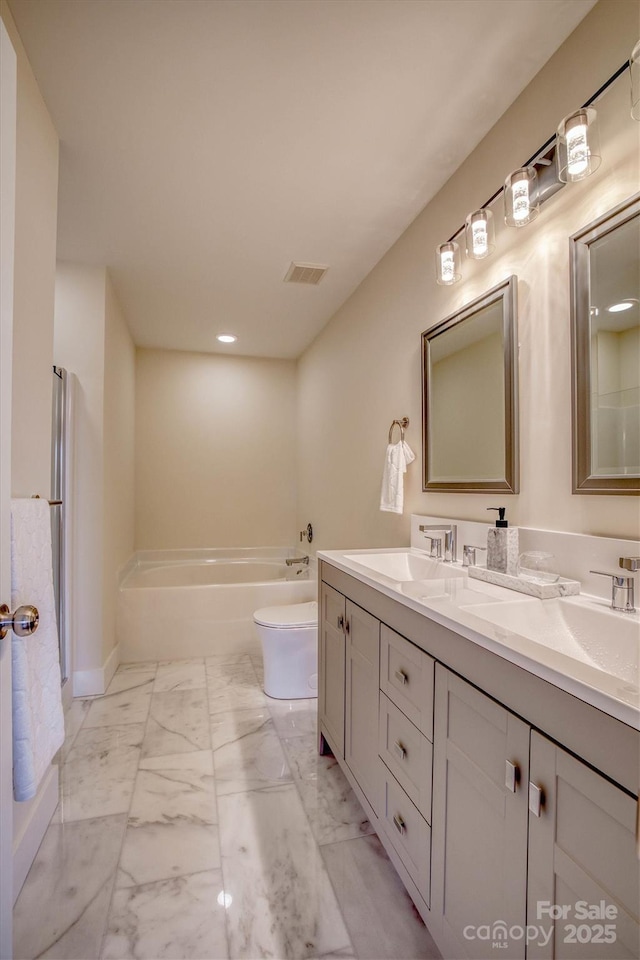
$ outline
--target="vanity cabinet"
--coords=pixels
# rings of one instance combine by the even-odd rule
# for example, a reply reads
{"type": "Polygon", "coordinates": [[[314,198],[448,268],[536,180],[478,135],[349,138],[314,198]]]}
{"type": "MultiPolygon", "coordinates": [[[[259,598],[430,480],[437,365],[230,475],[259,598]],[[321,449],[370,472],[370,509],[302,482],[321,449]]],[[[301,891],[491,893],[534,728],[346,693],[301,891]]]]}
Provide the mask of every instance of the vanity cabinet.
{"type": "Polygon", "coordinates": [[[345,597],[329,585],[322,583],[320,590],[319,651],[319,670],[318,701],[319,718],[329,739],[331,748],[336,756],[344,758],[345,708],[345,597]]]}
{"type": "Polygon", "coordinates": [[[334,752],[344,759],[374,813],[380,809],[381,795],[380,765],[377,745],[378,713],[380,621],[327,584],[322,584],[320,597],[321,617],[319,636],[319,714],[321,729],[334,752]]]}
{"type": "Polygon", "coordinates": [[[445,958],[540,960],[615,960],[640,957],[640,900],[637,831],[640,736],[634,729],[342,571],[323,561],[320,568],[321,597],[319,702],[320,743],[332,748],[411,896],[445,958]]]}
{"type": "Polygon", "coordinates": [[[531,735],[530,778],[532,789],[529,818],[528,899],[528,923],[544,927],[551,932],[551,937],[539,938],[529,945],[527,957],[534,960],[600,960],[607,958],[638,958],[640,954],[640,861],[636,850],[638,802],[618,787],[534,730],[531,735]],[[565,913],[554,921],[549,916],[549,905],[555,905],[565,913]],[[594,906],[595,910],[587,911],[587,906],[594,906]]]}
{"type": "MultiPolygon", "coordinates": [[[[445,956],[460,958],[483,958],[497,955],[492,941],[478,938],[476,929],[500,919],[509,927],[526,925],[527,797],[529,753],[529,728],[526,723],[450,671],[437,664],[435,689],[433,859],[433,912],[439,919],[445,956]]],[[[515,960],[525,957],[524,940],[503,944],[499,955],[515,960]]]]}

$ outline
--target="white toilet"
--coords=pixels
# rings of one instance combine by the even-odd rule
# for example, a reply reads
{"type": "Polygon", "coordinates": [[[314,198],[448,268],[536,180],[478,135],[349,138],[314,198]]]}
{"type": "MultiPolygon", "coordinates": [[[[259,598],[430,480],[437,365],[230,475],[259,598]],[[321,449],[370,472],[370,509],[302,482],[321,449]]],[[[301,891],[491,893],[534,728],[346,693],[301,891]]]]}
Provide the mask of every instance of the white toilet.
{"type": "Polygon", "coordinates": [[[296,604],[261,608],[254,613],[254,621],[262,644],[264,667],[264,691],[268,696],[278,699],[296,699],[317,697],[318,680],[317,643],[318,617],[318,605],[316,601],[296,604]]]}

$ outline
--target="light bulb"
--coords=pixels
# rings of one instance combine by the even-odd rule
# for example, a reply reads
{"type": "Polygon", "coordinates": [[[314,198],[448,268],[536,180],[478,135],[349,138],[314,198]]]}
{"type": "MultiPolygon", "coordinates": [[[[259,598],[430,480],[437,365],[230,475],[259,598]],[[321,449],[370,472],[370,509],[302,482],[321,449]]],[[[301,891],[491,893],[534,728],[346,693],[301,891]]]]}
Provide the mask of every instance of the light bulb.
{"type": "Polygon", "coordinates": [[[572,177],[581,177],[589,167],[589,148],[587,134],[587,119],[585,114],[581,113],[567,123],[566,133],[567,151],[567,172],[572,177]]]}
{"type": "Polygon", "coordinates": [[[474,256],[480,258],[485,256],[488,250],[487,226],[485,221],[480,220],[472,223],[472,247],[474,256]]]}
{"type": "Polygon", "coordinates": [[[461,275],[459,265],[459,247],[457,243],[453,241],[449,241],[436,247],[436,280],[439,285],[452,285],[461,279],[461,275]]]}
{"type": "Polygon", "coordinates": [[[217,340],[222,343],[233,343],[237,341],[237,337],[233,335],[227,334],[221,334],[217,336],[217,340]]]}
{"type": "Polygon", "coordinates": [[[514,220],[521,223],[528,221],[530,214],[530,202],[528,180],[519,180],[514,183],[512,189],[513,217],[514,220]]]}

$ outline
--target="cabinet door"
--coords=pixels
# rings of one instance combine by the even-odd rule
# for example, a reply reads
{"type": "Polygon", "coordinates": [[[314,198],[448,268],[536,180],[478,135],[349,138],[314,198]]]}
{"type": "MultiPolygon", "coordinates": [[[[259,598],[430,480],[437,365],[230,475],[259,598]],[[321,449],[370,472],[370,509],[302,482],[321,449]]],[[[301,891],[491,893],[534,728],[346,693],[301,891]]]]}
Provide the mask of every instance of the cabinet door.
{"type": "Polygon", "coordinates": [[[432,911],[435,925],[440,925],[445,955],[460,958],[524,958],[525,940],[504,937],[512,928],[525,926],[526,906],[527,809],[529,728],[523,721],[441,666],[436,664],[436,686],[434,724],[432,911]]]}
{"type": "Polygon", "coordinates": [[[330,738],[332,748],[338,751],[340,756],[344,756],[345,704],[345,635],[344,630],[345,608],[345,599],[338,591],[323,583],[321,587],[321,610],[319,640],[319,718],[330,738]]]}
{"type": "Polygon", "coordinates": [[[636,849],[636,820],[637,800],[538,733],[533,733],[531,740],[531,811],[529,815],[529,861],[528,924],[544,931],[531,938],[528,949],[528,957],[582,960],[603,960],[611,958],[638,958],[640,954],[640,869],[636,849]]]}
{"type": "Polygon", "coordinates": [[[376,813],[380,810],[381,770],[378,752],[379,647],[380,624],[378,620],[347,599],[345,624],[346,640],[346,708],[345,759],[367,799],[376,813]]]}

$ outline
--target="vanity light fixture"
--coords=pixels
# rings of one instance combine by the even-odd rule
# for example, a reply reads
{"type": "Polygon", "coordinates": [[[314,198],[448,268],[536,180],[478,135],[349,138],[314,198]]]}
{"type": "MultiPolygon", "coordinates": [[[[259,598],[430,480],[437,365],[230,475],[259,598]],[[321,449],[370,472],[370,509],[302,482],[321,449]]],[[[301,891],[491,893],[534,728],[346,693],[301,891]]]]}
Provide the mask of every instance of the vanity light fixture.
{"type": "Polygon", "coordinates": [[[466,255],[471,259],[483,259],[491,254],[495,247],[493,215],[489,209],[480,209],[468,215],[465,222],[466,255]]]}
{"type": "Polygon", "coordinates": [[[640,122],[640,39],[634,47],[629,62],[629,66],[631,77],[631,117],[640,122]]]}
{"type": "Polygon", "coordinates": [[[436,246],[436,277],[438,285],[451,285],[457,282],[461,279],[460,259],[460,251],[458,243],[454,241],[450,241],[436,246]]]}
{"type": "Polygon", "coordinates": [[[589,176],[599,167],[601,160],[597,123],[597,112],[590,106],[576,111],[564,118],[558,126],[556,155],[558,176],[561,182],[576,182],[589,176]]]}
{"type": "Polygon", "coordinates": [[[221,334],[217,336],[217,340],[222,343],[233,343],[237,341],[237,336],[229,334],[221,334]]]}
{"type": "Polygon", "coordinates": [[[521,227],[529,223],[538,216],[540,207],[538,197],[538,175],[534,166],[527,166],[516,170],[509,174],[505,181],[504,190],[504,217],[506,225],[516,227],[521,227]]]}

